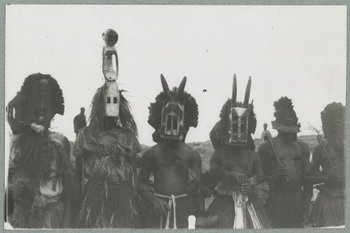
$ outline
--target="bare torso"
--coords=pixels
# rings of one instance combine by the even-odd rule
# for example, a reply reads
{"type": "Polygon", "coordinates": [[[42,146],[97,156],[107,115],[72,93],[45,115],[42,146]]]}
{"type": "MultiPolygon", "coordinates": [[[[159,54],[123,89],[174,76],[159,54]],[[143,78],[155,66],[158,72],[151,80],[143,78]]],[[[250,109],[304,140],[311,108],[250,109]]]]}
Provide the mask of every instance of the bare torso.
{"type": "Polygon", "coordinates": [[[186,190],[189,179],[189,169],[193,169],[193,166],[196,154],[191,148],[187,146],[183,143],[178,143],[180,144],[170,146],[165,144],[159,144],[152,148],[147,159],[149,160],[151,173],[153,174],[154,178],[154,188],[155,192],[165,195],[178,195],[186,193],[186,190]]]}
{"type": "MultiPolygon", "coordinates": [[[[276,187],[285,190],[300,190],[303,183],[304,174],[307,167],[309,152],[308,146],[304,143],[300,141],[285,141],[278,137],[274,137],[273,142],[278,156],[282,166],[285,166],[285,169],[288,179],[280,179],[276,187]]],[[[259,151],[264,169],[265,173],[272,176],[276,175],[279,166],[276,159],[276,156],[273,152],[269,142],[265,142],[259,147],[259,151]]]]}

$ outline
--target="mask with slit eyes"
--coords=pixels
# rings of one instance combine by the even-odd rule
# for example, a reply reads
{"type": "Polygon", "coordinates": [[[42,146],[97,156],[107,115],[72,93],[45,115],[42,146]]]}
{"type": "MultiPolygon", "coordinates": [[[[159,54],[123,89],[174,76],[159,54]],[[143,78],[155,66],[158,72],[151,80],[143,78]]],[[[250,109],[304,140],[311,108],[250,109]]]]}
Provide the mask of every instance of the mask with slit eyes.
{"type": "Polygon", "coordinates": [[[243,146],[247,145],[248,140],[251,133],[250,127],[251,121],[251,113],[254,116],[252,103],[249,104],[250,91],[251,87],[251,76],[249,78],[246,89],[245,95],[244,102],[237,102],[236,98],[237,96],[237,84],[236,75],[234,75],[233,82],[232,98],[226,118],[227,119],[226,128],[224,132],[224,144],[237,146],[241,145],[243,146]]]}
{"type": "Polygon", "coordinates": [[[166,81],[163,75],[161,75],[161,79],[163,90],[167,97],[167,100],[163,102],[163,105],[161,111],[161,123],[160,127],[159,132],[160,137],[164,139],[183,140],[186,133],[184,122],[185,105],[180,100],[184,93],[184,89],[186,84],[186,77],[184,77],[179,86],[174,88],[171,92],[166,81]]]}

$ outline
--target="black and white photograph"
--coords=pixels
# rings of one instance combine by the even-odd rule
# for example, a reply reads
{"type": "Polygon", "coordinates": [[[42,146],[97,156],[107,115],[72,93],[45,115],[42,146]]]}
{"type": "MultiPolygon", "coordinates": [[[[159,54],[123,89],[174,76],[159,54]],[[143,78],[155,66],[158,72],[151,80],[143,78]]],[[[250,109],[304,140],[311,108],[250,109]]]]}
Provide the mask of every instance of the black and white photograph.
{"type": "Polygon", "coordinates": [[[317,228],[344,229],[346,216],[346,132],[347,38],[347,5],[162,5],[6,4],[5,9],[5,70],[4,129],[5,133],[4,178],[4,229],[208,229],[264,229],[317,228]]]}

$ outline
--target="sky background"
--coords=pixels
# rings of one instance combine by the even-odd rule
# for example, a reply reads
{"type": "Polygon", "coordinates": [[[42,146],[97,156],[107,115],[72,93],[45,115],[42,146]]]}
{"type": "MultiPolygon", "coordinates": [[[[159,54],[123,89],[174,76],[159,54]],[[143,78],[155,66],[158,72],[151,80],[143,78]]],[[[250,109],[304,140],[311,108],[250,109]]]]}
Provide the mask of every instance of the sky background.
{"type": "MultiPolygon", "coordinates": [[[[263,123],[268,122],[271,133],[276,134],[271,127],[274,111],[273,102],[284,96],[291,97],[301,124],[301,134],[314,134],[309,125],[321,129],[320,113],[325,106],[333,101],[345,103],[346,79],[346,6],[165,6],[145,5],[139,6],[123,5],[105,6],[63,5],[8,5],[6,9],[5,86],[6,104],[14,97],[28,75],[39,72],[52,75],[60,84],[65,100],[65,115],[56,115],[51,129],[60,132],[67,136],[70,140],[74,140],[73,117],[80,112],[80,107],[85,107],[87,118],[90,113],[90,103],[97,88],[104,84],[104,79],[101,68],[103,40],[101,35],[108,27],[116,30],[120,37],[116,46],[119,58],[119,87],[128,91],[126,96],[130,103],[139,131],[139,140],[142,144],[153,145],[152,137],[153,129],[148,124],[148,107],[161,90],[160,73],[164,74],[170,87],[177,86],[184,76],[188,76],[185,90],[195,97],[199,106],[199,123],[197,128],[191,128],[187,137],[187,142],[209,140],[209,131],[219,119],[219,113],[225,101],[231,96],[232,80],[233,74],[237,74],[238,88],[238,100],[243,101],[245,88],[249,76],[252,76],[252,84],[251,97],[254,101],[255,111],[258,122],[255,137],[260,137],[263,123]]],[[[6,134],[9,135],[9,128],[6,122],[6,134]]]]}

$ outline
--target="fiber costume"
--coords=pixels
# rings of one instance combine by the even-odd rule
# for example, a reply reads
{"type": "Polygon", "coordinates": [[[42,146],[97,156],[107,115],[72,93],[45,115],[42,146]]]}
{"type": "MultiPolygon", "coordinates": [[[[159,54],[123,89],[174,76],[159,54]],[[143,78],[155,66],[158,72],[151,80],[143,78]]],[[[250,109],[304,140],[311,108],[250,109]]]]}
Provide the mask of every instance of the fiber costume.
{"type": "Polygon", "coordinates": [[[262,162],[265,175],[268,177],[270,189],[269,198],[265,207],[273,228],[296,228],[301,227],[306,224],[309,210],[309,203],[308,201],[312,194],[312,186],[306,180],[310,170],[309,157],[310,153],[307,144],[297,140],[297,132],[299,132],[300,125],[292,104],[291,100],[286,97],[282,97],[274,103],[275,109],[275,116],[276,120],[272,122],[272,127],[278,131],[278,136],[263,143],[259,146],[258,151],[261,157],[262,162]]]}
{"type": "Polygon", "coordinates": [[[246,90],[244,102],[240,102],[236,101],[237,90],[236,79],[234,75],[233,83],[232,98],[225,103],[220,114],[220,121],[213,128],[210,133],[210,138],[215,150],[211,158],[207,184],[215,190],[214,200],[210,205],[208,209],[207,219],[216,219],[208,224],[204,223],[204,227],[215,228],[223,228],[240,229],[251,228],[258,229],[270,226],[269,222],[265,215],[262,207],[267,198],[268,187],[266,183],[262,182],[263,174],[259,156],[254,150],[255,147],[251,135],[255,131],[256,125],[256,120],[253,108],[253,104],[249,102],[251,83],[251,77],[249,79],[246,90]]]}
{"type": "MultiPolygon", "coordinates": [[[[138,218],[135,201],[135,177],[136,173],[135,160],[136,153],[141,150],[140,145],[137,139],[137,128],[132,115],[127,101],[118,87],[117,80],[117,71],[114,71],[110,61],[115,53],[112,54],[103,52],[103,72],[105,76],[105,84],[99,88],[93,98],[89,125],[81,130],[78,135],[75,143],[73,153],[76,159],[76,166],[78,174],[82,174],[80,178],[82,187],[82,203],[80,213],[80,223],[81,227],[94,228],[132,228],[138,226],[138,218]]],[[[114,46],[117,40],[117,33],[110,29],[104,33],[104,37],[106,44],[104,51],[115,51],[114,46]]]]}
{"type": "Polygon", "coordinates": [[[315,147],[311,164],[312,174],[309,178],[314,184],[319,184],[315,187],[320,190],[312,209],[310,219],[313,226],[317,227],[336,226],[345,225],[345,168],[344,145],[344,128],[345,107],[340,103],[332,103],[327,105],[321,113],[321,117],[324,135],[324,139],[319,141],[320,144],[315,147]]]}
{"type": "Polygon", "coordinates": [[[142,158],[141,169],[139,175],[139,189],[140,193],[143,198],[142,204],[143,208],[143,227],[172,229],[181,228],[186,228],[188,225],[187,219],[189,215],[196,215],[203,205],[199,189],[199,184],[201,177],[201,159],[199,154],[184,143],[185,138],[189,128],[192,126],[196,127],[198,120],[198,107],[194,98],[189,94],[184,91],[186,81],[185,77],[178,87],[170,91],[165,78],[161,74],[161,79],[163,90],[156,98],[155,103],[151,103],[148,123],[156,130],[153,135],[153,139],[157,144],[146,151],[142,158]],[[151,175],[153,175],[153,183],[151,180],[151,175]]]}
{"type": "Polygon", "coordinates": [[[20,91],[9,103],[7,107],[8,115],[8,121],[14,135],[12,136],[10,150],[8,185],[9,200],[13,200],[13,211],[9,217],[10,224],[15,228],[65,228],[70,227],[71,171],[71,163],[69,157],[70,145],[66,137],[61,134],[49,131],[51,121],[56,113],[63,115],[64,111],[64,107],[62,91],[59,86],[56,80],[49,75],[37,73],[30,75],[26,78],[20,91]]]}

